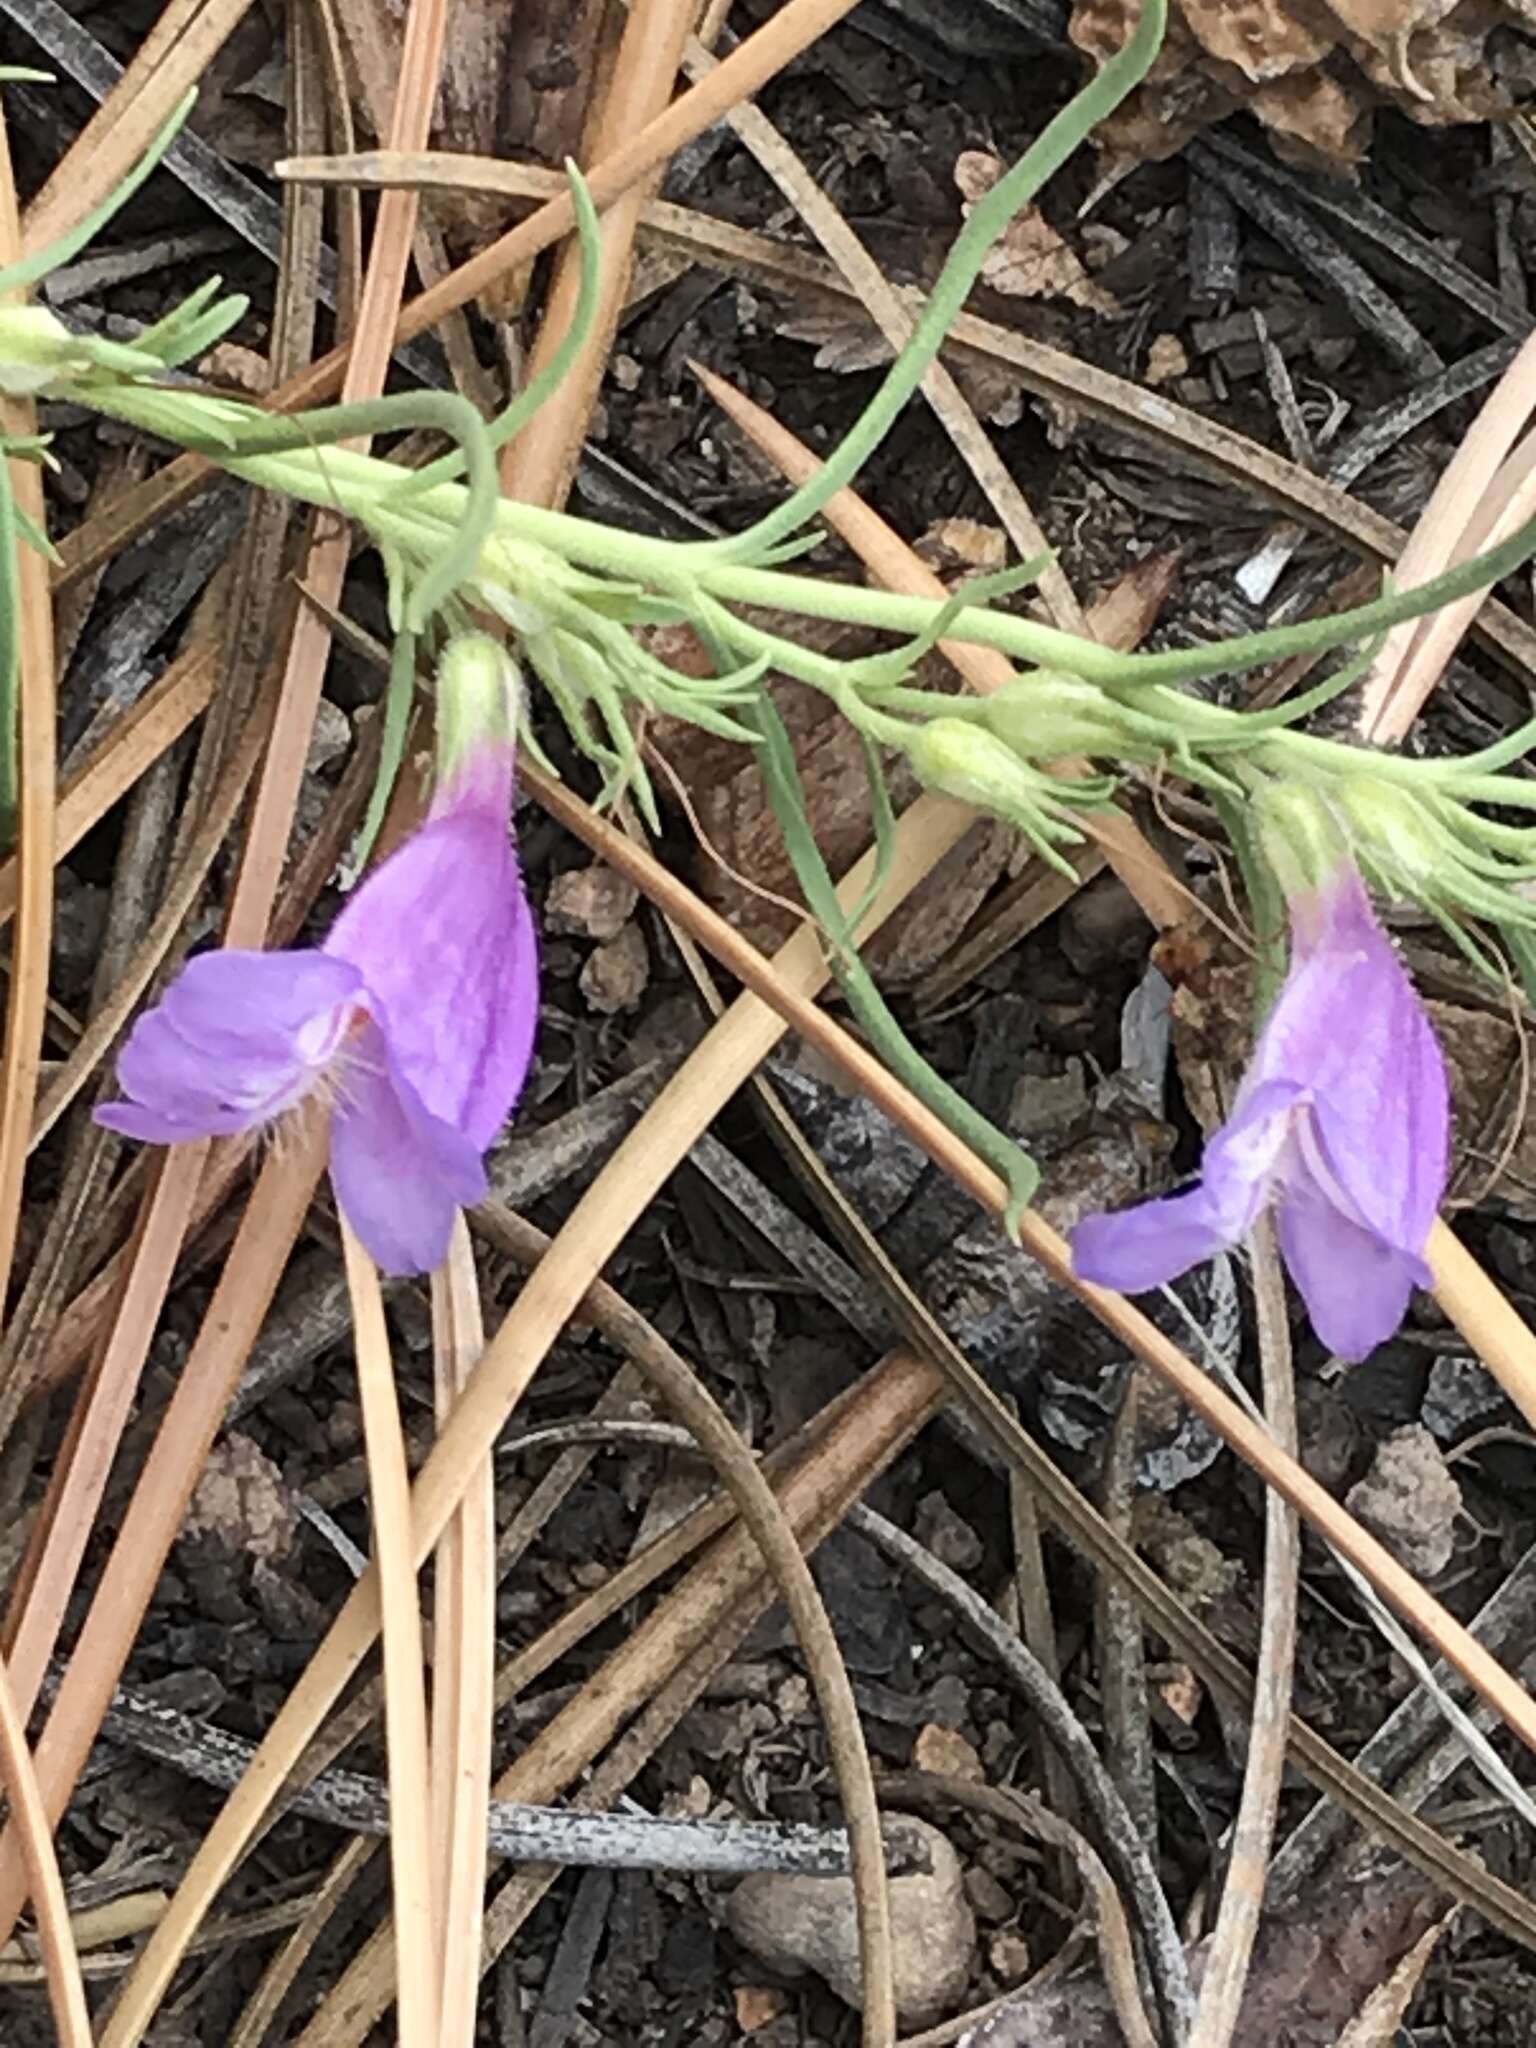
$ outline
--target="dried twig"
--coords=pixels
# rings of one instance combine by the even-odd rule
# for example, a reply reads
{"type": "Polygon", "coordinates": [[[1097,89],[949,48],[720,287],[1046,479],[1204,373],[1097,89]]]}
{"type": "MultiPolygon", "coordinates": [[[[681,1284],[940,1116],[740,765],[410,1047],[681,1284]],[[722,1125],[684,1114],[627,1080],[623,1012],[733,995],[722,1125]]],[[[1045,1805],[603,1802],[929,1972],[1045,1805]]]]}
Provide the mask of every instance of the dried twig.
{"type": "Polygon", "coordinates": [[[929,1772],[917,1771],[894,1774],[881,1782],[891,1799],[924,1801],[935,1798],[987,1816],[1034,1835],[1051,1845],[1076,1869],[1095,1920],[1101,1966],[1127,2048],[1157,2048],[1157,2038],[1142,2002],[1130,1927],[1120,1895],[1101,1856],[1082,1832],[1030,1795],[1011,1788],[1003,1789],[929,1772]]]}
{"type": "Polygon", "coordinates": [[[1130,1900],[1165,2027],[1172,2041],[1182,2041],[1195,2005],[1183,1947],[1145,1843],[1113,1782],[1060,1688],[981,1596],[931,1552],[877,1513],[862,1505],[850,1511],[847,1523],[954,1609],[969,1634],[982,1645],[1026,1699],[1068,1767],[1121,1887],[1130,1900]]]}

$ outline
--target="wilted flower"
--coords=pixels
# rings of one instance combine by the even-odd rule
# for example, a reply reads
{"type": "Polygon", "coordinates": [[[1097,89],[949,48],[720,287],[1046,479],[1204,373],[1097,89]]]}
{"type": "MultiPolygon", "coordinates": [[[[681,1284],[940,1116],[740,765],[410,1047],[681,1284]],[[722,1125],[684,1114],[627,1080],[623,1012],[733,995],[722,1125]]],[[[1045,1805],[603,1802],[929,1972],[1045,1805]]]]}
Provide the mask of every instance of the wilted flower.
{"type": "Polygon", "coordinates": [[[118,1059],[118,1077],[125,1099],[97,1109],[99,1123],[132,1137],[164,1143],[253,1130],[316,1096],[332,1104],[330,1169],[339,1207],[378,1265],[391,1274],[429,1270],[443,1260],[456,1211],[485,1193],[483,1154],[518,1098],[529,1066],[537,1017],[537,941],[509,832],[516,709],[515,670],[495,641],[473,635],[450,645],[439,675],[439,771],[433,802],[424,825],[355,891],[320,948],[267,953],[227,949],[196,956],[134,1027],[118,1059]]]}
{"type": "Polygon", "coordinates": [[[1321,1340],[1344,1359],[1360,1360],[1400,1325],[1413,1286],[1430,1283],[1424,1253],[1448,1176],[1449,1102],[1445,1064],[1427,1015],[1349,860],[1339,856],[1319,881],[1289,891],[1293,938],[1290,971],[1263,1031],[1230,1118],[1206,1145],[1200,1182],[1194,1189],[1081,1222],[1073,1236],[1074,1269],[1087,1280],[1133,1293],[1156,1287],[1242,1239],[1265,1208],[1273,1204],[1281,1250],[1321,1340]]]}

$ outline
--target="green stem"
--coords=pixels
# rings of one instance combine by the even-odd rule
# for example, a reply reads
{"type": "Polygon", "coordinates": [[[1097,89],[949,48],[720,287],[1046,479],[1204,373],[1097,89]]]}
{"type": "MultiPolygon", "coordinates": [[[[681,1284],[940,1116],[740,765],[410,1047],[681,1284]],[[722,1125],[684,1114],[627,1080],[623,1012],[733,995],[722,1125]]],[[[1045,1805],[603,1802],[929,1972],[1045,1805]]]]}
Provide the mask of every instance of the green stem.
{"type": "MultiPolygon", "coordinates": [[[[1129,655],[1016,615],[967,604],[945,620],[944,638],[996,648],[1026,665],[1059,670],[1106,687],[1185,683],[1239,672],[1358,641],[1496,583],[1536,552],[1536,520],[1500,545],[1425,583],[1346,611],[1199,647],[1129,655]]],[[[585,569],[656,589],[687,605],[700,590],[723,602],[878,629],[912,640],[928,634],[941,608],[936,600],[712,558],[713,543],[679,543],[626,531],[532,505],[498,499],[487,568],[494,568],[495,540],[533,544],[585,569]]],[[[229,407],[218,406],[205,430],[197,425],[198,396],[176,393],[189,418],[181,438],[232,472],[305,501],[335,508],[369,527],[386,500],[436,538],[460,531],[470,508],[463,485],[448,482],[403,500],[397,495],[401,472],[387,461],[338,447],[317,451],[298,420],[277,434],[270,417],[252,408],[250,433],[241,427],[233,451],[214,445],[219,432],[229,430],[229,407]]],[[[118,417],[135,418],[132,387],[78,393],[118,417]]],[[[1236,735],[1245,714],[1203,706],[1211,722],[1236,735]]],[[[327,418],[375,417],[369,409],[333,408],[327,418]]]]}
{"type": "Polygon", "coordinates": [[[908,1039],[859,955],[852,930],[808,820],[793,747],[771,700],[765,695],[757,706],[765,781],[806,903],[828,939],[828,961],[844,995],[884,1063],[907,1087],[1006,1182],[1009,1192],[1004,1225],[1015,1238],[1021,1216],[1033,1198],[1040,1177],[1037,1165],[1012,1138],[992,1124],[930,1066],[908,1039]]]}
{"type": "Polygon", "coordinates": [[[1144,0],[1136,26],[1124,46],[1048,125],[1023,157],[973,208],[953,246],[909,339],[859,419],[817,471],[781,505],[740,535],[700,545],[700,552],[716,560],[749,561],[797,531],[858,473],[920,384],[966,300],[990,249],[1017,213],[1027,205],[1101,120],[1106,119],[1144,78],[1161,47],[1166,21],[1166,0],[1144,0]]]}

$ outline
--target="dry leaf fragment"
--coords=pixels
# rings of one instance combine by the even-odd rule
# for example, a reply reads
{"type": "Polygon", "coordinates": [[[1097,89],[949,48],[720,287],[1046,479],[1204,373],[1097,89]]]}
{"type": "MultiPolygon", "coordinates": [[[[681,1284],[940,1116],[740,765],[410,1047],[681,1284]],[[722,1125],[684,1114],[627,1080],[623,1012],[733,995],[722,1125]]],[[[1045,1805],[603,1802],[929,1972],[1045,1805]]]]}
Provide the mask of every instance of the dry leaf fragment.
{"type": "Polygon", "coordinates": [[[558,875],[549,885],[544,904],[544,923],[546,930],[605,942],[616,938],[637,907],[639,893],[634,883],[603,862],[596,862],[558,875]]]}
{"type": "MultiPolygon", "coordinates": [[[[701,894],[762,950],[771,951],[793,930],[798,919],[780,898],[798,903],[798,886],[757,763],[737,744],[668,718],[655,720],[648,736],[686,794],[707,850],[701,854],[695,878],[701,894]]],[[[874,830],[860,738],[827,699],[805,686],[770,677],[769,688],[793,742],[815,838],[833,874],[844,873],[872,841],[874,830]]],[[[977,823],[914,892],[899,917],[869,941],[867,962],[886,985],[907,985],[925,975],[954,942],[1006,867],[1014,834],[990,818],[977,823]]],[[[866,645],[846,628],[805,621],[798,637],[821,653],[843,654],[866,645]]],[[[647,636],[652,652],[684,669],[700,658],[685,629],[660,627],[647,636]]],[[[901,761],[887,761],[889,792],[898,812],[918,794],[915,780],[901,761]]],[[[917,680],[925,687],[952,687],[955,678],[941,657],[921,664],[917,680]]]]}
{"type": "Polygon", "coordinates": [[[578,985],[589,1006],[605,1016],[637,1006],[649,982],[649,958],[644,934],[638,923],[626,922],[614,936],[596,947],[583,966],[578,985]]]}
{"type": "Polygon", "coordinates": [[[1189,358],[1183,343],[1177,335],[1170,333],[1159,333],[1150,341],[1144,374],[1147,383],[1154,388],[1187,374],[1190,367],[1189,358]]]}
{"type": "Polygon", "coordinates": [[[1396,1430],[1378,1446],[1370,1472],[1346,1494],[1346,1507],[1415,1575],[1429,1580],[1445,1569],[1454,1553],[1456,1523],[1462,1508],[1462,1493],[1431,1433],[1419,1423],[1396,1430]]]}
{"type": "Polygon", "coordinates": [[[1199,1714],[1204,1700],[1204,1688],[1198,1676],[1188,1664],[1181,1663],[1175,1665],[1158,1686],[1159,1695],[1173,1714],[1186,1726],[1192,1726],[1199,1714]]]}
{"type": "Polygon", "coordinates": [[[918,1769],[978,1784],[985,1783],[985,1771],[975,1747],[959,1731],[931,1722],[920,1729],[914,1741],[913,1760],[918,1769]]]}
{"type": "Polygon", "coordinates": [[[914,551],[922,561],[943,576],[953,572],[994,574],[1005,567],[1008,557],[1008,538],[1000,527],[961,517],[946,517],[932,522],[915,543],[914,551]]]}
{"type": "Polygon", "coordinates": [[[758,1985],[746,1985],[735,1988],[734,1999],[737,2025],[742,2034],[751,2035],[763,2029],[788,2010],[788,2000],[784,1992],[774,1987],[758,1985]]]}
{"type": "MultiPolygon", "coordinates": [[[[1166,158],[1203,127],[1239,110],[1251,113],[1273,134],[1278,155],[1349,169],[1366,154],[1374,107],[1390,103],[1425,125],[1447,125],[1507,115],[1515,109],[1496,75],[1491,38],[1497,33],[1536,28],[1531,0],[1174,0],[1165,45],[1146,83],[1096,135],[1097,144],[1131,160],[1166,158]]],[[[1101,63],[1122,45],[1139,11],[1138,0],[1076,0],[1068,29],[1073,42],[1101,63]]]]}
{"type": "MultiPolygon", "coordinates": [[[[984,259],[981,276],[993,289],[1005,295],[1030,298],[1064,298],[1087,309],[1107,313],[1118,312],[1118,301],[1088,277],[1084,264],[1036,206],[1028,206],[1017,213],[984,259]]],[[[964,150],[956,160],[954,176],[967,212],[997,183],[1005,168],[1001,160],[988,152],[964,150]]]]}
{"type": "Polygon", "coordinates": [[[183,1541],[210,1542],[227,1552],[269,1563],[281,1559],[291,1550],[298,1526],[298,1510],[279,1468],[246,1434],[235,1432],[215,1444],[199,1478],[183,1524],[183,1541]]]}

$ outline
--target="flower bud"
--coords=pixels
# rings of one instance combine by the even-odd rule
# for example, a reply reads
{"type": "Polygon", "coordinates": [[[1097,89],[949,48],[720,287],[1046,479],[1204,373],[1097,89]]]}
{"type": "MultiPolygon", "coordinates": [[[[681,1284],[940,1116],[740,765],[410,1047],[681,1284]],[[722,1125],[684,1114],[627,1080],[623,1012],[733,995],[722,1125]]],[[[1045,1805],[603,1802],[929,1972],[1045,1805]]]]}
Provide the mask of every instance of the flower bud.
{"type": "Polygon", "coordinates": [[[1136,720],[1099,687],[1069,674],[1044,670],[1014,679],[985,701],[985,726],[1019,758],[1050,761],[1074,755],[1121,757],[1140,750],[1141,735],[1136,720]]]}
{"type": "Polygon", "coordinates": [[[915,728],[906,746],[912,769],[927,788],[1007,818],[1041,822],[1041,779],[1003,740],[983,726],[960,717],[939,716],[915,728]]]}
{"type": "Polygon", "coordinates": [[[34,304],[0,307],[0,391],[17,397],[37,393],[64,376],[88,366],[79,340],[47,307],[34,304]]]}
{"type": "Polygon", "coordinates": [[[1429,895],[1455,851],[1442,824],[1408,789],[1383,778],[1363,774],[1340,779],[1336,794],[1345,819],[1361,851],[1400,879],[1404,889],[1429,895]]]}

